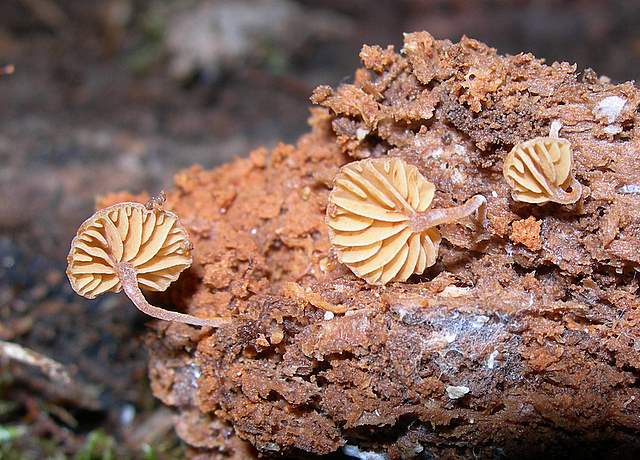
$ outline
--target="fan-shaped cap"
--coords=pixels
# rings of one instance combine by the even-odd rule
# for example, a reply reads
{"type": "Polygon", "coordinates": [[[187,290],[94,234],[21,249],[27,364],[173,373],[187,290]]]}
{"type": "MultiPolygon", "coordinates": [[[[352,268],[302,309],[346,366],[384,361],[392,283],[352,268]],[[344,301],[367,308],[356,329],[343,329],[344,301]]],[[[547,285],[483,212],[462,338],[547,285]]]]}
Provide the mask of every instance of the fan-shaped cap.
{"type": "Polygon", "coordinates": [[[441,237],[435,226],[417,232],[410,221],[415,214],[426,211],[434,198],[435,186],[425,179],[415,166],[406,163],[398,158],[368,159],[348,164],[341,169],[334,182],[334,188],[330,194],[326,220],[329,227],[329,236],[340,262],[345,264],[359,277],[372,284],[385,284],[390,281],[405,281],[414,273],[419,274],[435,263],[441,237]]]}
{"type": "Polygon", "coordinates": [[[572,156],[570,143],[566,139],[551,137],[539,137],[521,143],[515,146],[504,160],[503,174],[507,182],[513,190],[513,198],[519,201],[530,203],[542,203],[553,201],[565,204],[572,203],[579,199],[581,188],[579,183],[571,176],[572,156]],[[570,187],[579,189],[571,192],[566,191],[570,187]]]}
{"type": "Polygon", "coordinates": [[[135,270],[138,284],[144,289],[155,291],[164,291],[192,263],[191,246],[187,232],[181,225],[175,214],[157,208],[148,209],[142,204],[131,202],[123,202],[98,211],[81,225],[71,244],[71,249],[67,258],[67,274],[74,292],[91,299],[107,291],[118,292],[123,288],[115,266],[120,263],[127,263],[135,270]]]}

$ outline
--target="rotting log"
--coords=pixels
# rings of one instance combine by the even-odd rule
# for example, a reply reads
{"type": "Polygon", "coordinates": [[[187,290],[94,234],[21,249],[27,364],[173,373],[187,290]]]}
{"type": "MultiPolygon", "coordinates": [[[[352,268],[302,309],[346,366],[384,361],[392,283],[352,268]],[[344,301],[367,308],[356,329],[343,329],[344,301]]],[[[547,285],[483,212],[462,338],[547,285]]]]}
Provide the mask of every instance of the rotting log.
{"type": "Polygon", "coordinates": [[[173,303],[193,314],[221,315],[233,320],[218,330],[199,330],[182,325],[159,324],[149,339],[151,383],[156,396],[179,411],[178,432],[193,449],[193,458],[253,458],[260,454],[306,458],[338,452],[362,458],[635,458],[640,454],[640,343],[637,269],[640,262],[640,140],[638,110],[640,92],[630,83],[616,85],[564,62],[547,65],[528,54],[501,56],[481,42],[466,38],[455,44],[420,33],[406,35],[402,55],[389,48],[364,46],[361,57],[366,68],[357,70],[354,83],[316,89],[310,131],[295,145],[256,150],[248,157],[208,172],[196,167],[180,173],[166,203],[186,225],[194,244],[194,265],[171,292],[173,303]],[[437,263],[421,276],[386,286],[369,286],[336,261],[329,245],[324,215],[332,179],[340,166],[351,160],[382,155],[397,156],[418,168],[436,187],[435,206],[450,207],[478,194],[486,195],[489,227],[482,234],[460,225],[441,226],[443,241],[437,263]],[[579,202],[566,206],[550,203],[541,206],[515,202],[502,175],[502,160],[515,144],[547,134],[553,121],[561,123],[560,136],[572,143],[575,177],[584,188],[579,202]],[[323,311],[322,305],[346,306],[346,314],[323,311]]]}

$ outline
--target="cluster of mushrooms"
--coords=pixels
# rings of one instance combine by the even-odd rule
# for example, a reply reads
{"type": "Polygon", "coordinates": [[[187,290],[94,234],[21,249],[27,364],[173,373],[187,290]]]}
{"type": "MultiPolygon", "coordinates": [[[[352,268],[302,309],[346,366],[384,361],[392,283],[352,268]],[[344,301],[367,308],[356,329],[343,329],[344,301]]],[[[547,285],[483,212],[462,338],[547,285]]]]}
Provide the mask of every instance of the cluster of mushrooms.
{"type": "MultiPolygon", "coordinates": [[[[334,181],[334,186],[329,196],[326,219],[330,239],[340,262],[348,266],[355,275],[374,285],[382,285],[394,281],[406,281],[412,274],[420,274],[435,264],[441,239],[438,229],[439,225],[459,222],[473,215],[477,227],[484,227],[486,218],[486,197],[477,194],[458,207],[430,209],[436,188],[415,167],[398,158],[384,157],[353,162],[342,167],[334,181]]],[[[146,205],[132,202],[120,203],[98,211],[81,225],[72,243],[68,258],[67,274],[74,292],[89,299],[108,291],[116,292],[123,291],[140,311],[155,318],[201,326],[218,327],[226,321],[221,318],[202,318],[166,310],[150,304],[140,290],[163,291],[192,263],[191,246],[188,234],[176,215],[164,209],[161,201],[153,200],[146,205]]],[[[553,127],[550,136],[536,138],[516,145],[504,160],[503,176],[512,190],[513,199],[521,202],[541,204],[548,202],[567,204],[576,202],[581,197],[582,187],[572,175],[572,152],[568,141],[559,137],[553,127]]]]}
{"type": "MultiPolygon", "coordinates": [[[[371,284],[382,285],[392,281],[404,282],[413,274],[420,274],[435,263],[441,239],[437,225],[456,223],[475,213],[477,226],[483,226],[486,215],[486,198],[477,194],[460,206],[440,209],[430,209],[435,190],[434,184],[430,182],[413,166],[398,158],[383,157],[349,163],[341,169],[334,182],[334,188],[330,194],[326,221],[329,227],[329,236],[340,262],[349,267],[354,274],[371,284]]],[[[550,202],[565,204],[575,203],[582,194],[581,184],[571,175],[572,155],[570,143],[558,136],[558,125],[552,125],[550,135],[529,140],[516,145],[504,159],[503,176],[512,190],[512,198],[517,201],[539,204],[550,202]]]]}

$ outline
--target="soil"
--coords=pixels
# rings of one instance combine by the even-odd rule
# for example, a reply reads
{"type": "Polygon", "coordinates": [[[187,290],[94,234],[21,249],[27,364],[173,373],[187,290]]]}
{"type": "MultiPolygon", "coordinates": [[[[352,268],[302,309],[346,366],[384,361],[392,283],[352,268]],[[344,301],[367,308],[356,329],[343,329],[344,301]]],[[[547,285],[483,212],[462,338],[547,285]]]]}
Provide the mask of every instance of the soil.
{"type": "MultiPolygon", "coordinates": [[[[0,64],[15,64],[15,74],[0,76],[0,337],[32,348],[71,367],[74,387],[64,387],[21,365],[2,362],[0,385],[0,429],[18,427],[22,435],[0,448],[1,458],[31,458],[115,449],[120,458],[144,456],[147,444],[160,459],[181,456],[180,442],[171,437],[172,414],[151,397],[146,377],[147,355],[142,346],[148,330],[145,319],[119,295],[90,302],[74,296],[64,277],[65,255],[76,228],[93,210],[95,197],[119,190],[154,193],[171,186],[172,175],[196,162],[207,169],[264,144],[271,149],[280,141],[292,142],[307,129],[308,98],[317,84],[336,85],[352,74],[362,42],[401,46],[402,31],[429,30],[436,36],[458,39],[463,33],[485,41],[505,52],[531,51],[548,59],[576,61],[585,78],[594,78],[588,66],[617,80],[634,79],[640,63],[640,34],[633,21],[640,9],[634,2],[502,3],[445,1],[429,3],[413,0],[378,2],[376,9],[361,1],[290,2],[312,21],[331,12],[349,25],[339,34],[313,36],[277,55],[240,55],[228,60],[214,77],[195,67],[187,79],[171,78],[169,56],[159,51],[173,16],[159,1],[104,0],[93,7],[81,0],[36,2],[13,0],[0,4],[0,64]]],[[[241,211],[238,199],[229,195],[230,179],[222,177],[224,185],[198,200],[212,199],[217,204],[235,203],[231,213],[257,213],[261,223],[259,237],[246,237],[250,250],[241,248],[194,273],[211,287],[210,305],[222,305],[236,298],[243,301],[265,289],[264,282],[295,280],[287,289],[296,306],[301,299],[324,307],[349,303],[342,295],[319,299],[299,288],[320,271],[335,268],[321,256],[327,248],[318,212],[337,164],[348,158],[329,145],[325,115],[315,112],[315,133],[298,147],[278,146],[273,154],[263,150],[226,171],[244,181],[240,169],[253,170],[256,164],[280,156],[283,161],[298,161],[306,177],[298,199],[286,195],[296,184],[277,195],[259,197],[261,205],[253,209],[257,197],[250,195],[241,211]],[[285,200],[295,208],[284,219],[276,208],[285,200]],[[254,261],[257,243],[270,248],[265,259],[254,261]],[[316,216],[308,222],[300,222],[295,212],[316,216]],[[324,146],[336,155],[318,152],[324,146]],[[309,154],[314,163],[302,165],[309,154]]],[[[607,253],[596,256],[624,260],[637,257],[619,230],[630,225],[623,217],[627,202],[608,207],[600,226],[602,242],[607,242],[607,253]]],[[[536,251],[535,223],[523,228],[494,220],[494,229],[512,237],[515,251],[528,261],[536,251]]],[[[560,255],[548,248],[539,258],[581,275],[593,260],[578,246],[560,255]]],[[[177,426],[182,438],[202,416],[200,411],[184,411],[177,426]]],[[[478,141],[493,145],[511,141],[497,136],[490,127],[474,132],[478,141]]],[[[469,114],[452,107],[447,116],[462,132],[469,123],[469,114]]],[[[221,174],[192,170],[178,176],[178,188],[186,190],[195,177],[221,174]]],[[[229,434],[229,427],[218,418],[208,425],[212,433],[229,434]]],[[[307,306],[302,322],[319,320],[325,314],[307,306]]],[[[260,344],[277,342],[281,332],[267,328],[260,344]]],[[[196,446],[215,438],[198,432],[191,435],[189,443],[196,446]]],[[[561,244],[561,222],[547,232],[556,245],[561,244]]],[[[205,221],[219,219],[210,206],[197,210],[205,221]]],[[[343,145],[357,145],[349,135],[349,124],[342,122],[343,145]]],[[[183,343],[199,341],[191,331],[184,331],[183,343]]],[[[284,35],[278,43],[298,43],[297,38],[284,35]]],[[[619,135],[627,135],[635,129],[625,122],[619,135]]],[[[231,435],[236,450],[249,448],[231,435]]],[[[481,91],[467,102],[483,104],[481,91]]],[[[541,121],[518,134],[545,127],[541,121]]],[[[162,394],[156,374],[152,383],[157,394],[162,394]]],[[[183,6],[187,13],[203,1],[183,6]]],[[[256,181],[269,180],[253,171],[256,181]]],[[[211,254],[220,254],[220,247],[210,247],[211,254]]]]}

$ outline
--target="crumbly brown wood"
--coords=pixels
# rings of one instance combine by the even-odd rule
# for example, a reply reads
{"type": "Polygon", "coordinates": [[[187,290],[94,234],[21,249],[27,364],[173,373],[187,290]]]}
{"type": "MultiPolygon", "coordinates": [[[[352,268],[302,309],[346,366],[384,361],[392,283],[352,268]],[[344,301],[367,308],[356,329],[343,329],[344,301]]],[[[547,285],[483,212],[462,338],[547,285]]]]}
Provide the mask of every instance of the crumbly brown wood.
{"type": "Polygon", "coordinates": [[[640,306],[636,270],[640,263],[640,112],[640,91],[630,83],[614,85],[563,62],[548,65],[528,54],[501,56],[487,45],[465,37],[458,43],[435,39],[425,32],[406,35],[404,52],[366,49],[366,69],[358,70],[355,80],[334,90],[324,86],[314,96],[323,107],[312,110],[312,130],[295,144],[255,150],[250,156],[212,170],[194,167],[179,174],[167,201],[187,227],[195,245],[193,274],[173,294],[180,306],[203,315],[230,312],[229,325],[207,334],[176,324],[158,329],[151,340],[150,374],[154,393],[181,413],[181,435],[206,458],[306,458],[348,449],[394,460],[417,458],[638,458],[640,454],[640,306]],[[390,154],[414,166],[438,188],[432,206],[446,207],[480,193],[487,197],[488,226],[480,240],[475,230],[461,225],[440,225],[442,240],[436,265],[422,276],[384,286],[370,286],[332,258],[325,216],[332,179],[346,162],[390,154]],[[574,146],[573,175],[583,184],[583,196],[575,206],[535,205],[514,201],[502,174],[504,156],[520,141],[548,135],[550,120],[562,122],[562,136],[574,146]],[[514,222],[534,216],[542,247],[535,251],[511,240],[514,222]],[[282,288],[291,282],[348,313],[332,315],[282,288]],[[265,340],[275,334],[279,343],[265,340]]]}

